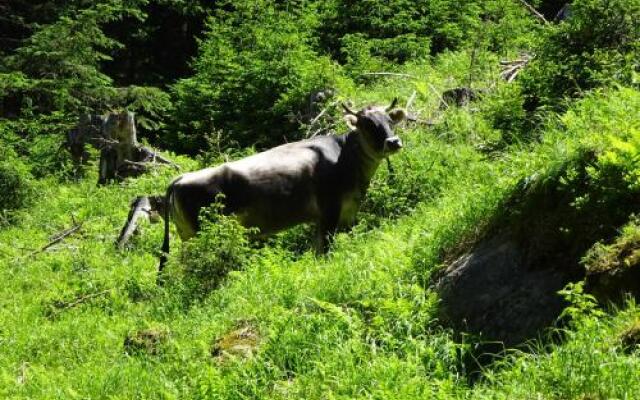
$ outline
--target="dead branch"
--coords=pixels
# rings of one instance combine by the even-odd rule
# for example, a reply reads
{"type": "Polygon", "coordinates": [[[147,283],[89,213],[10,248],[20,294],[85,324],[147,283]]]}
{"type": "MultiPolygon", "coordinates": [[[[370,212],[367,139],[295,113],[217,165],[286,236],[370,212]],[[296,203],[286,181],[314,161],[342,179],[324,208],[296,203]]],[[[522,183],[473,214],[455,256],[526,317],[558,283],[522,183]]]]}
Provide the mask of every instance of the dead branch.
{"type": "Polygon", "coordinates": [[[415,76],[410,74],[403,73],[383,72],[366,72],[361,74],[361,76],[393,76],[407,78],[415,78],[415,76]]]}
{"type": "Polygon", "coordinates": [[[532,6],[524,0],[519,0],[528,10],[528,11],[542,22],[545,24],[549,23],[544,16],[539,12],[532,6]]]}
{"type": "Polygon", "coordinates": [[[524,62],[528,62],[529,60],[529,58],[520,58],[522,59],[508,60],[502,60],[501,59],[500,64],[506,66],[523,63],[524,62]]]}
{"type": "Polygon", "coordinates": [[[522,65],[517,64],[519,65],[514,65],[507,68],[503,71],[500,74],[502,78],[508,80],[509,77],[515,72],[520,69],[521,69],[522,65]]]}
{"type": "Polygon", "coordinates": [[[142,159],[138,161],[169,165],[178,170],[180,170],[179,166],[161,155],[156,151],[154,149],[143,146],[139,146],[138,150],[142,155],[141,157],[142,159]]]}
{"type": "Polygon", "coordinates": [[[314,131],[309,137],[312,138],[317,136],[322,133],[324,133],[327,135],[335,135],[335,133],[332,128],[335,128],[335,124],[330,124],[329,126],[320,128],[314,131]]]}
{"type": "Polygon", "coordinates": [[[150,216],[152,209],[149,198],[145,196],[138,197],[132,202],[131,207],[126,224],[124,225],[118,238],[116,241],[116,245],[118,249],[122,250],[131,237],[137,230],[140,217],[147,218],[150,216]]]}
{"type": "Polygon", "coordinates": [[[500,61],[501,66],[502,70],[500,73],[500,77],[510,83],[514,80],[517,76],[526,66],[531,60],[532,56],[525,54],[519,58],[515,60],[510,61],[504,60],[500,61]]]}
{"type": "Polygon", "coordinates": [[[407,111],[407,113],[415,100],[417,95],[417,92],[414,90],[408,100],[406,104],[405,108],[407,111]]]}
{"type": "Polygon", "coordinates": [[[34,256],[45,251],[56,244],[59,243],[69,236],[73,234],[79,230],[82,226],[82,222],[76,224],[72,227],[61,232],[53,236],[50,240],[51,241],[39,249],[32,252],[28,254],[25,258],[29,258],[34,256]]]}
{"type": "Polygon", "coordinates": [[[126,159],[122,161],[124,165],[132,166],[146,169],[147,168],[151,166],[158,166],[161,164],[156,164],[149,162],[139,162],[127,160],[126,159]]]}
{"type": "MultiPolygon", "coordinates": [[[[334,101],[321,110],[321,112],[311,120],[308,126],[306,134],[306,138],[315,136],[318,133],[315,133],[311,136],[310,136],[311,130],[314,126],[320,119],[330,108],[335,107],[338,103],[338,101],[334,101]]],[[[320,131],[322,130],[321,128],[320,131]]]]}
{"type": "Polygon", "coordinates": [[[507,78],[507,82],[510,83],[513,81],[522,70],[523,69],[517,69],[507,78]]]}
{"type": "Polygon", "coordinates": [[[58,309],[58,312],[62,312],[64,310],[70,309],[79,305],[87,301],[98,297],[103,296],[111,292],[112,289],[107,289],[99,292],[93,293],[78,297],[72,301],[68,302],[59,302],[54,305],[55,308],[58,309]]]}

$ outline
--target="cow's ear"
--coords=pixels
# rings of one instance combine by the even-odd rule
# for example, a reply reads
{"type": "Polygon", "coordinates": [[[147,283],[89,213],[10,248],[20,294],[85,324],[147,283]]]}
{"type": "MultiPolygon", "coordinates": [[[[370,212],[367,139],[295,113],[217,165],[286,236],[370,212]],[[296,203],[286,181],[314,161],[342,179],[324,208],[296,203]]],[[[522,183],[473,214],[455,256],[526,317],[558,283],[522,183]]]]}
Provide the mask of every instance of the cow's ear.
{"type": "Polygon", "coordinates": [[[357,118],[357,116],[352,114],[346,114],[344,117],[344,119],[348,127],[352,130],[356,130],[357,118]]]}
{"type": "Polygon", "coordinates": [[[401,108],[399,108],[393,110],[389,112],[389,115],[394,124],[396,124],[400,122],[405,119],[407,115],[405,110],[401,108]]]}

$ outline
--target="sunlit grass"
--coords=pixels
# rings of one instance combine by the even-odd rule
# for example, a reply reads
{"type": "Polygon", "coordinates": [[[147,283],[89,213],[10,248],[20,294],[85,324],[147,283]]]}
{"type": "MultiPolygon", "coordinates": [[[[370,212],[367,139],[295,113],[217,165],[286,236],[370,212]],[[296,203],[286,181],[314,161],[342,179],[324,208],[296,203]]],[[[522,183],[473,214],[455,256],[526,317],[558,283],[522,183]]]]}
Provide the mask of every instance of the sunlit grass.
{"type": "MultiPolygon", "coordinates": [[[[282,240],[257,249],[250,263],[228,275],[219,288],[192,302],[185,302],[180,280],[161,287],[156,286],[157,257],[162,234],[160,225],[145,225],[128,250],[117,251],[113,243],[127,215],[129,200],[140,194],[162,193],[176,171],[164,169],[120,185],[97,187],[92,174],[80,183],[60,183],[52,179],[38,181],[38,200],[23,212],[17,225],[0,230],[0,398],[301,398],[310,399],[341,398],[558,398],[633,398],[640,390],[637,353],[624,347],[618,339],[639,313],[633,303],[612,317],[593,318],[570,329],[562,343],[535,342],[532,353],[512,352],[496,367],[489,368],[475,388],[470,386],[460,366],[465,347],[455,342],[451,332],[437,324],[438,295],[429,288],[430,276],[441,267],[444,254],[473,242],[500,208],[502,200],[520,180],[535,173],[550,174],[583,147],[598,148],[602,142],[595,134],[614,132],[620,119],[625,127],[639,124],[625,108],[628,102],[638,100],[637,91],[628,90],[601,99],[587,100],[579,110],[567,115],[557,129],[548,131],[539,144],[521,145],[490,156],[477,149],[477,140],[457,131],[443,137],[420,125],[401,132],[408,148],[394,160],[395,183],[384,168],[379,171],[361,217],[362,223],[351,232],[338,235],[329,256],[316,258],[310,250],[293,253],[282,240]],[[257,335],[250,357],[219,358],[212,354],[216,340],[246,325],[257,335]],[[162,332],[152,351],[132,351],[124,344],[128,337],[148,330],[162,332]],[[37,252],[56,233],[82,222],[81,230],[45,251],[37,252]],[[616,121],[606,120],[614,112],[616,121]]],[[[179,269],[180,240],[174,240],[172,269],[179,269]]],[[[196,168],[194,161],[179,159],[185,170],[196,168]]],[[[380,86],[367,95],[375,99],[383,97],[380,86]]],[[[419,100],[418,107],[428,107],[431,97],[419,100]]]]}

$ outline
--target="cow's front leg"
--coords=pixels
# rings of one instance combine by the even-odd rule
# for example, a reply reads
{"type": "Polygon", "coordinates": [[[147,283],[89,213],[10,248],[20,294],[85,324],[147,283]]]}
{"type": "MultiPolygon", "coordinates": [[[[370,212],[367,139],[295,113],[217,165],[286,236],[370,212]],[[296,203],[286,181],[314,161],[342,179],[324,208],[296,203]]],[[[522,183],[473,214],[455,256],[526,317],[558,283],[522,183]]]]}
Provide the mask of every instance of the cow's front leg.
{"type": "Polygon", "coordinates": [[[322,255],[327,253],[334,236],[337,231],[340,213],[340,205],[333,205],[335,206],[328,207],[323,210],[323,214],[316,226],[316,255],[322,255]]]}

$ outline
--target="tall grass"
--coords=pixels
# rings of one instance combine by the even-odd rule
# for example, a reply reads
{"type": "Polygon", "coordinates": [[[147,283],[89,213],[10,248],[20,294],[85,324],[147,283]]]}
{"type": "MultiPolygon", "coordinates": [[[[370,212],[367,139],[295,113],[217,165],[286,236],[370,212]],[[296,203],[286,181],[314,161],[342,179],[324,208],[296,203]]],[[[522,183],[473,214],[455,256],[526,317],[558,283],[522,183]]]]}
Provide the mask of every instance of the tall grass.
{"type": "MultiPolygon", "coordinates": [[[[637,357],[616,342],[617,335],[639,314],[633,303],[613,317],[583,317],[592,322],[572,325],[563,343],[536,346],[532,354],[514,353],[496,368],[487,370],[481,383],[470,388],[460,364],[468,345],[454,342],[453,333],[439,325],[437,318],[438,296],[429,286],[431,276],[442,267],[443,256],[472,242],[502,206],[502,201],[521,180],[533,174],[551,174],[580,149],[604,147],[603,133],[614,135],[638,126],[638,118],[630,111],[640,98],[637,90],[623,89],[589,97],[549,128],[539,143],[515,144],[488,155],[480,145],[484,139],[470,136],[455,123],[447,134],[418,124],[401,132],[407,149],[393,160],[395,175],[380,169],[361,214],[361,224],[349,233],[339,234],[329,256],[316,258],[308,248],[295,252],[281,239],[255,249],[242,270],[229,272],[215,287],[204,288],[197,301],[185,303],[180,279],[161,288],[155,285],[161,228],[147,225],[128,249],[118,252],[112,244],[126,216],[129,200],[140,194],[163,192],[174,172],[161,169],[141,178],[110,187],[95,187],[93,174],[79,184],[37,181],[38,201],[20,214],[19,222],[0,231],[0,398],[277,398],[407,398],[632,398],[638,392],[637,357]],[[239,328],[252,332],[256,341],[244,355],[218,356],[217,343],[228,341],[239,328]],[[45,251],[37,252],[54,235],[75,223],[82,222],[80,231],[45,251]],[[131,351],[131,338],[146,342],[131,351]]],[[[388,99],[382,83],[359,97],[360,102],[388,99]]],[[[431,110],[437,102],[430,90],[417,96],[416,109],[431,110]]],[[[418,81],[406,80],[394,90],[404,94],[420,89],[418,81]]],[[[483,118],[472,106],[457,111],[473,122],[483,118]]],[[[179,270],[181,249],[176,244],[169,269],[179,270]]],[[[186,170],[195,168],[195,161],[178,159],[186,170]]],[[[446,72],[432,85],[445,86],[446,72]]]]}

